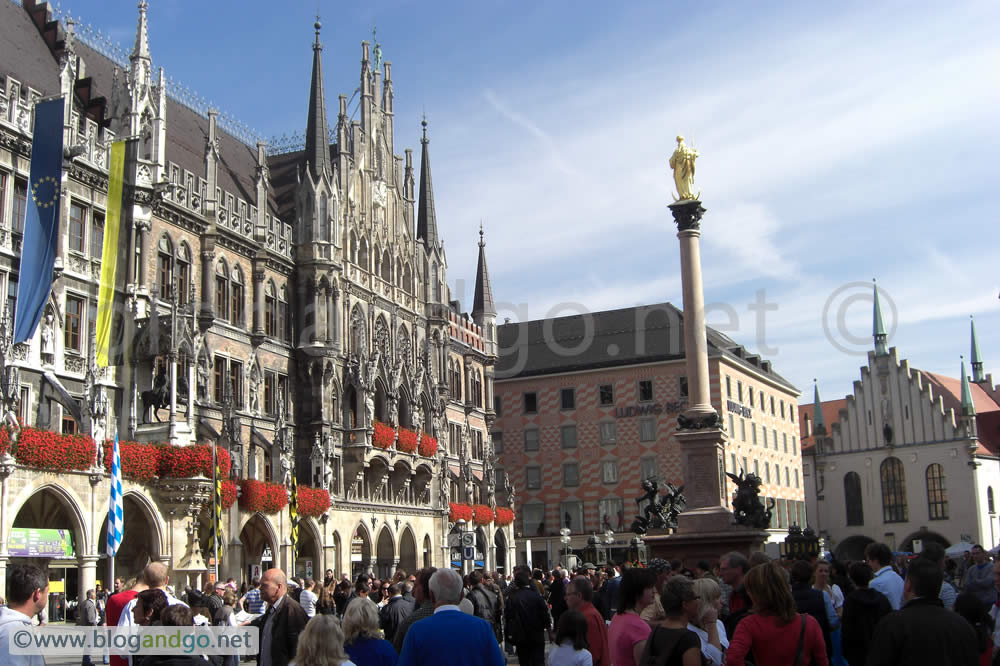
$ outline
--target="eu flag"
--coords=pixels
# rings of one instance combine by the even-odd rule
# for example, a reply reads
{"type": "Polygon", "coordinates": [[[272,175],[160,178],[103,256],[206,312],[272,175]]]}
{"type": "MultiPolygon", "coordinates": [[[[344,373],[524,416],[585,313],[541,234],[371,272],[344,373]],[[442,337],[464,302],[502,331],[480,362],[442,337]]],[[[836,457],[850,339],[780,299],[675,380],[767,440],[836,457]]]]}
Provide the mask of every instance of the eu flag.
{"type": "Polygon", "coordinates": [[[36,103],[31,159],[28,206],[25,221],[15,315],[14,343],[24,342],[32,336],[40,320],[51,289],[59,228],[61,175],[63,152],[64,99],[60,97],[36,103]]]}

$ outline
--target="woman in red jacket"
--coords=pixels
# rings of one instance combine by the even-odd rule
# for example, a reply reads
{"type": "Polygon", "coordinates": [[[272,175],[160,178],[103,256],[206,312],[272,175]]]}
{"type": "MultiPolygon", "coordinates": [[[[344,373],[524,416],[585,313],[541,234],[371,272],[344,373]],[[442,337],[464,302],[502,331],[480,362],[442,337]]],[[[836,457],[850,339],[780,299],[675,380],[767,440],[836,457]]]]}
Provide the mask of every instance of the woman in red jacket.
{"type": "Polygon", "coordinates": [[[796,663],[802,666],[829,666],[824,639],[818,623],[812,616],[798,614],[785,573],[775,561],[752,567],[744,579],[744,586],[752,602],[752,613],[740,621],[733,635],[727,655],[727,666],[744,666],[746,656],[752,652],[756,666],[791,666],[796,663]],[[802,657],[796,658],[800,651],[802,657]]]}

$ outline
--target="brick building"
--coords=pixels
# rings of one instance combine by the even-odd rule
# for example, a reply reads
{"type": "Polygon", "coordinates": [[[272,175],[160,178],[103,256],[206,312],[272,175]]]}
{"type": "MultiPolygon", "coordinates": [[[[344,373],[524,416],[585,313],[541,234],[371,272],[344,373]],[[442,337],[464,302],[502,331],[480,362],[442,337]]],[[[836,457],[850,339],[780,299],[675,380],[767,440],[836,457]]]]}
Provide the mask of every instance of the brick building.
{"type": "MultiPolygon", "coordinates": [[[[642,479],[653,478],[683,486],[679,446],[673,436],[677,415],[688,405],[681,311],[668,303],[559,318],[498,326],[494,444],[500,458],[499,474],[507,472],[518,492],[516,526],[518,560],[523,561],[529,548],[535,565],[554,564],[561,556],[560,529],[570,528],[573,549],[583,549],[590,534],[614,531],[613,559],[625,558],[642,479]]],[[[726,446],[727,472],[754,471],[763,479],[762,495],[776,500],[772,527],[777,535],[792,522],[805,523],[796,409],[797,389],[774,371],[770,364],[715,329],[707,329],[712,403],[722,416],[730,438],[726,446]]]]}

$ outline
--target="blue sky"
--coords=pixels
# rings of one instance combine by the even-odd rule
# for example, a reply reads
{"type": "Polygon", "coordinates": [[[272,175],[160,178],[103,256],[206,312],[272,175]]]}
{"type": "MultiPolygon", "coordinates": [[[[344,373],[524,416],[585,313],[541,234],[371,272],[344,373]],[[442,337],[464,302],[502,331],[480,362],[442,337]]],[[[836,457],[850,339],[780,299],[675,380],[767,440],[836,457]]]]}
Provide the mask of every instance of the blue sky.
{"type": "MultiPolygon", "coordinates": [[[[394,63],[396,152],[419,147],[420,113],[428,115],[438,221],[447,248],[453,294],[470,305],[479,220],[485,221],[491,277],[500,315],[519,319],[664,301],[681,302],[677,240],[669,212],[672,183],[666,163],[680,132],[701,152],[696,179],[707,213],[703,221],[702,257],[709,322],[767,358],[808,397],[815,376],[826,399],[846,395],[871,343],[871,278],[878,277],[894,346],[916,367],[957,377],[960,354],[969,355],[968,316],[975,314],[987,371],[1000,375],[1000,281],[994,261],[998,238],[997,130],[1000,6],[996,2],[814,3],[634,2],[622,10],[607,3],[369,2],[362,6],[320,1],[327,107],[358,87],[360,44],[376,24],[385,59],[394,63]],[[761,337],[758,318],[748,307],[762,290],[768,308],[761,337]]],[[[267,137],[303,130],[305,124],[315,3],[151,1],[150,44],[156,65],[267,137]]],[[[134,0],[73,1],[62,5],[130,49],[137,15],[134,0]]]]}

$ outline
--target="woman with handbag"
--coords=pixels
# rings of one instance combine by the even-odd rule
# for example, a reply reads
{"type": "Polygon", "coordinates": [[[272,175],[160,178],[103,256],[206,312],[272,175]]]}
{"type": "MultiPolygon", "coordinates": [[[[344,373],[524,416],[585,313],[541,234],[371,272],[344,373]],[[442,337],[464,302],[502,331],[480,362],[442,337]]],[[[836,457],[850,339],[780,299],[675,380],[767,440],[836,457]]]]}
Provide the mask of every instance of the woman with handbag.
{"type": "Polygon", "coordinates": [[[774,561],[751,568],[744,579],[744,585],[752,603],[752,612],[737,625],[726,656],[728,666],[744,666],[746,658],[752,653],[755,666],[829,666],[824,638],[818,622],[810,615],[797,613],[794,599],[788,582],[779,565],[774,561]]]}

